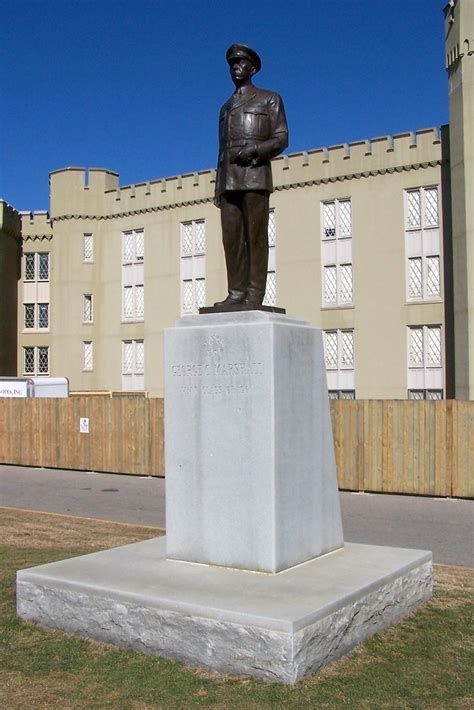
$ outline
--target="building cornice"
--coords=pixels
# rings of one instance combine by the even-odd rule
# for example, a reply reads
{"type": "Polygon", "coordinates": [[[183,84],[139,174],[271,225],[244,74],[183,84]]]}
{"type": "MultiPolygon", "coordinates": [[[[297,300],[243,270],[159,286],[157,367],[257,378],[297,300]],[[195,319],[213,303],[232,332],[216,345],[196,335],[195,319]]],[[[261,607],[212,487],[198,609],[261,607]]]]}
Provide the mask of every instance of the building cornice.
{"type": "Polygon", "coordinates": [[[24,235],[23,236],[23,240],[26,241],[48,240],[48,241],[52,240],[53,236],[52,234],[26,234],[24,235]]]}
{"type": "MultiPolygon", "coordinates": [[[[376,169],[342,175],[281,184],[275,186],[275,191],[301,188],[318,185],[374,177],[381,175],[405,172],[441,166],[442,160],[433,160],[424,162],[385,168],[376,169]]],[[[164,211],[203,204],[213,203],[213,197],[209,197],[192,200],[176,202],[133,210],[130,210],[103,215],[77,214],[65,214],[52,217],[52,222],[70,220],[91,220],[96,221],[109,220],[149,213],[164,211]]],[[[51,238],[45,234],[44,238],[51,238]]],[[[36,239],[39,235],[34,235],[36,239]]]]}

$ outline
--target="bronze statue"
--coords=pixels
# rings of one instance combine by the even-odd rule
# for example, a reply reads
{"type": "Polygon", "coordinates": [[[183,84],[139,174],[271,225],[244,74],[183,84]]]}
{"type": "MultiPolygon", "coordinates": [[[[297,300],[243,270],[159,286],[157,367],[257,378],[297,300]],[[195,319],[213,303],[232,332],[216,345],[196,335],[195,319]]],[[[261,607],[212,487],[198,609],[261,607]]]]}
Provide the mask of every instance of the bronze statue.
{"type": "Polygon", "coordinates": [[[219,119],[219,154],[216,181],[215,205],[221,209],[221,220],[228,281],[228,296],[222,301],[215,303],[215,308],[242,304],[261,306],[265,294],[268,262],[268,233],[269,196],[273,189],[270,160],[284,150],[288,144],[288,130],[283,103],[278,93],[255,87],[252,83],[252,76],[261,69],[261,59],[254,50],[244,45],[234,44],[228,49],[226,56],[236,91],[221,108],[219,119]]]}

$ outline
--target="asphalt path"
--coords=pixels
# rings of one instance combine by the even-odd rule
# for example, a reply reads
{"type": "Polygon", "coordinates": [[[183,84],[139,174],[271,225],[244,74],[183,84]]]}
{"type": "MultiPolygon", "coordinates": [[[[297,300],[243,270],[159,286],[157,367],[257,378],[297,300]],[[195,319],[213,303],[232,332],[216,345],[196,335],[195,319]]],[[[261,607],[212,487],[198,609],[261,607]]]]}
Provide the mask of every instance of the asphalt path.
{"type": "MultiPolygon", "coordinates": [[[[160,527],[165,527],[165,480],[160,478],[54,469],[0,465],[0,506],[160,527]]],[[[435,563],[474,567],[474,501],[469,500],[376,494],[340,492],[345,541],[349,542],[432,550],[435,563]]]]}

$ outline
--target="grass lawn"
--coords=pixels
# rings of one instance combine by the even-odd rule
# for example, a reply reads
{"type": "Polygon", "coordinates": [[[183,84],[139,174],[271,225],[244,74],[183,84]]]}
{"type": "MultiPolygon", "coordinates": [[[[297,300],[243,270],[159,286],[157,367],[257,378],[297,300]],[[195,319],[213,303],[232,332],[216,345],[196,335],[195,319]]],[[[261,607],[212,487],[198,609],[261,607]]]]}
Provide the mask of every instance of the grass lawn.
{"type": "Polygon", "coordinates": [[[18,569],[153,537],[162,533],[158,529],[0,508],[0,707],[6,710],[34,708],[105,708],[143,710],[150,708],[297,708],[474,708],[472,603],[474,582],[474,569],[435,566],[435,591],[433,600],[408,618],[368,641],[343,658],[292,687],[195,669],[176,662],[149,656],[49,630],[19,620],[15,613],[15,574],[18,569]]]}

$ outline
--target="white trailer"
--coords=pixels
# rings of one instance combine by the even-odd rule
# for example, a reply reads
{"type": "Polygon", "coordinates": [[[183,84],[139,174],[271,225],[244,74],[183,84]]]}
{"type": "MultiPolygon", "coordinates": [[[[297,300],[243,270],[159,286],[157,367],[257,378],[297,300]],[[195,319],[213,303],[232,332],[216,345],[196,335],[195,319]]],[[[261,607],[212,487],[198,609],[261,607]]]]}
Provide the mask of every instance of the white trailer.
{"type": "Polygon", "coordinates": [[[69,396],[69,383],[68,378],[64,377],[4,377],[0,379],[0,397],[19,398],[53,398],[60,397],[64,398],[69,396]]]}

